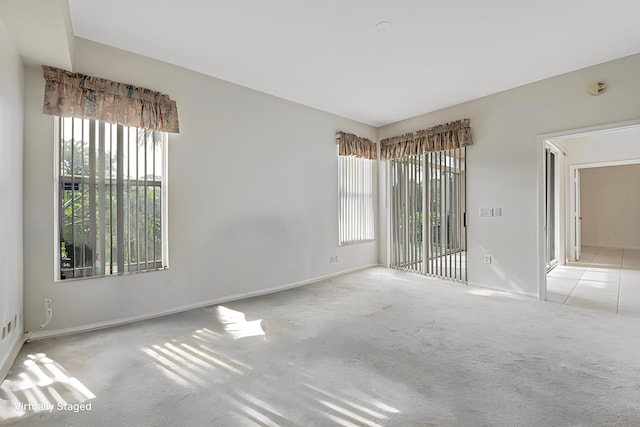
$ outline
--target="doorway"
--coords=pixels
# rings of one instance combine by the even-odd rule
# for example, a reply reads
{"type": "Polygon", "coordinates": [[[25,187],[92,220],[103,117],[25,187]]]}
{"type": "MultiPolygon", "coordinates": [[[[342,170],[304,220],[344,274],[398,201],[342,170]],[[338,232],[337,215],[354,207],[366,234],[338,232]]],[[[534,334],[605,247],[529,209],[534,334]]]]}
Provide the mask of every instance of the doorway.
{"type": "MultiPolygon", "coordinates": [[[[640,135],[640,120],[635,121],[545,135],[538,137],[539,149],[538,153],[539,179],[538,193],[539,201],[538,222],[539,250],[538,254],[539,270],[539,299],[568,303],[582,302],[572,305],[597,306],[608,305],[608,311],[617,312],[618,299],[622,294],[620,266],[636,256],[635,252],[618,250],[614,248],[586,246],[583,237],[585,225],[591,230],[593,225],[584,224],[581,196],[582,173],[589,168],[640,162],[640,149],[635,142],[640,135]],[[614,274],[618,282],[614,283],[615,287],[604,299],[592,304],[587,300],[612,284],[614,274]],[[619,260],[617,273],[604,271],[613,257],[619,260]],[[558,283],[567,288],[558,293],[558,283]],[[568,302],[569,295],[573,293],[574,298],[568,302]],[[589,290],[580,296],[581,290],[589,290]],[[621,256],[626,252],[626,261],[621,256]],[[606,284],[600,278],[606,278],[606,284]],[[581,286],[576,286],[582,279],[581,286]]],[[[637,303],[640,310],[640,295],[637,303]]]]}

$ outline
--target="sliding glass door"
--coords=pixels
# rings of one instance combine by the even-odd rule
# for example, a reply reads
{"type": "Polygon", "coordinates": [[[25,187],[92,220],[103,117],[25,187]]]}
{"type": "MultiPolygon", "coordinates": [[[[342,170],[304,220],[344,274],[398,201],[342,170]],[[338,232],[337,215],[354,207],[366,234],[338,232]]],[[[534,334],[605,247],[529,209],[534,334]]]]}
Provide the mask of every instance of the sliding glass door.
{"type": "Polygon", "coordinates": [[[428,247],[426,273],[440,277],[466,281],[466,247],[465,212],[464,148],[437,152],[430,152],[425,155],[428,169],[429,185],[428,183],[430,245],[428,247]]]}
{"type": "Polygon", "coordinates": [[[391,267],[454,280],[466,281],[465,176],[465,148],[458,148],[399,159],[390,161],[391,179],[391,230],[392,234],[391,267]]]}
{"type": "Polygon", "coordinates": [[[417,272],[423,272],[423,224],[424,200],[423,195],[424,191],[423,180],[423,156],[412,156],[391,161],[391,204],[392,242],[392,267],[417,272]]]}

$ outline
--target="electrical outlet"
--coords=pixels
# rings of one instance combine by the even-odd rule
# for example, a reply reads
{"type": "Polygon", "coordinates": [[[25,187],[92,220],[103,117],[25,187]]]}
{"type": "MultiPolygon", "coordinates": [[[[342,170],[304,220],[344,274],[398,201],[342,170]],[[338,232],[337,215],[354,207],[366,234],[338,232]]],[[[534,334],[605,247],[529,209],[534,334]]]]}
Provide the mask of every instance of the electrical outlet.
{"type": "Polygon", "coordinates": [[[486,264],[490,264],[492,263],[492,259],[491,255],[484,255],[484,263],[486,264]]]}

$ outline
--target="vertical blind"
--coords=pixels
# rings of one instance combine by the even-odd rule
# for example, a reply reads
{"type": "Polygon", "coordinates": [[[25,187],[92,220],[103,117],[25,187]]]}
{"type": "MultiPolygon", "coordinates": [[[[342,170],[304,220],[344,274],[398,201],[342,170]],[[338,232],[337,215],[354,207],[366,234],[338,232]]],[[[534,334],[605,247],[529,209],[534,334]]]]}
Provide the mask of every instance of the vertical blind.
{"type": "Polygon", "coordinates": [[[391,266],[395,268],[460,281],[466,281],[466,230],[464,221],[465,209],[465,147],[407,156],[390,161],[391,266]]]}
{"type": "Polygon", "coordinates": [[[151,130],[112,124],[90,119],[60,117],[58,123],[59,135],[58,170],[59,184],[58,191],[60,251],[60,279],[152,270],[165,267],[165,225],[162,220],[165,207],[165,190],[163,186],[165,133],[151,130]]]}
{"type": "Polygon", "coordinates": [[[339,245],[352,243],[370,241],[374,239],[374,211],[373,188],[373,161],[365,158],[349,156],[338,156],[339,188],[339,245]]]}
{"type": "Polygon", "coordinates": [[[428,235],[425,240],[425,274],[461,281],[466,281],[466,265],[465,182],[465,147],[425,153],[426,173],[426,208],[427,214],[426,230],[428,235]]]}
{"type": "Polygon", "coordinates": [[[423,156],[416,155],[390,161],[391,199],[391,205],[390,212],[392,228],[391,257],[391,264],[394,268],[423,273],[423,214],[424,210],[423,181],[424,177],[423,168],[423,156]]]}
{"type": "Polygon", "coordinates": [[[466,241],[465,204],[466,184],[465,160],[466,146],[472,145],[473,141],[469,119],[462,119],[398,136],[387,138],[380,141],[381,158],[389,161],[390,171],[391,267],[466,282],[466,241]]]}

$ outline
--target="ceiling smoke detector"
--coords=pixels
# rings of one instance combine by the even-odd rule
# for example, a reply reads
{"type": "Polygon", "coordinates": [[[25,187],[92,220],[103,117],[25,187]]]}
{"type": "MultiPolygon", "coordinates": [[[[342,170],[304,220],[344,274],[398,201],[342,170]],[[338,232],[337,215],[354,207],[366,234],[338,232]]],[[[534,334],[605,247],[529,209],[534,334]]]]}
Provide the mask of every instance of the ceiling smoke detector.
{"type": "Polygon", "coordinates": [[[588,89],[588,93],[594,96],[597,96],[602,94],[606,89],[606,83],[600,82],[596,82],[589,85],[588,89]]]}
{"type": "Polygon", "coordinates": [[[389,21],[381,21],[376,24],[376,29],[381,32],[383,32],[387,31],[390,27],[391,25],[389,21]]]}

